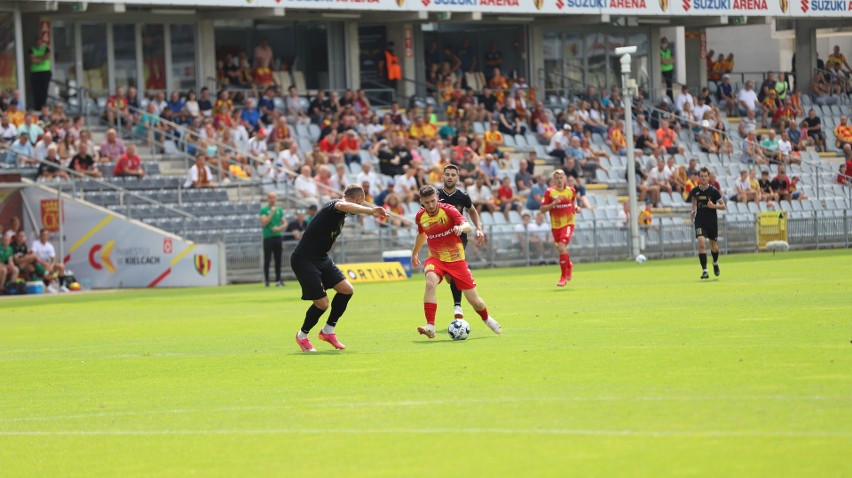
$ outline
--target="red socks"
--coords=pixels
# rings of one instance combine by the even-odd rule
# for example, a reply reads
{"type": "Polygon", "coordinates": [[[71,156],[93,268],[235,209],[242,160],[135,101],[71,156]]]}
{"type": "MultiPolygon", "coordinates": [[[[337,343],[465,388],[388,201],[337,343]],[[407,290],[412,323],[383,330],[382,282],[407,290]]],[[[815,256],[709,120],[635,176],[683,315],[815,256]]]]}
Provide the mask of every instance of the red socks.
{"type": "Polygon", "coordinates": [[[427,323],[433,325],[435,324],[435,321],[437,309],[437,303],[424,303],[424,309],[427,323]]]}
{"type": "Polygon", "coordinates": [[[480,316],[483,321],[485,321],[488,319],[488,315],[487,308],[485,308],[482,310],[477,312],[480,316]]]}
{"type": "Polygon", "coordinates": [[[567,276],[569,272],[571,265],[569,256],[568,252],[560,255],[560,266],[563,276],[567,276]]]}

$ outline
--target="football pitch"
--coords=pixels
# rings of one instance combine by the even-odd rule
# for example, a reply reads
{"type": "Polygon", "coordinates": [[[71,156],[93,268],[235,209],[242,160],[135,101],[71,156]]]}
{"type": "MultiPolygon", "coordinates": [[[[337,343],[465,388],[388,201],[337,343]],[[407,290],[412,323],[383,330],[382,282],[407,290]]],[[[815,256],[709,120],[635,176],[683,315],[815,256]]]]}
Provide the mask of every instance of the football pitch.
{"type": "Polygon", "coordinates": [[[697,259],[574,265],[574,281],[557,289],[558,266],[473,271],[481,294],[503,329],[502,337],[492,334],[465,303],[472,336],[466,341],[451,342],[445,330],[453,315],[449,289],[439,285],[439,336],[431,341],[415,332],[423,320],[423,278],[417,274],[407,282],[359,285],[336,332],[348,350],[336,351],[310,334],[318,353],[302,354],[293,340],[309,303],[300,300],[297,283],[268,290],[257,284],[218,288],[100,292],[0,300],[0,471],[3,476],[257,476],[370,477],[755,476],[852,477],[852,251],[829,251],[721,256],[722,277],[701,282],[697,259]]]}

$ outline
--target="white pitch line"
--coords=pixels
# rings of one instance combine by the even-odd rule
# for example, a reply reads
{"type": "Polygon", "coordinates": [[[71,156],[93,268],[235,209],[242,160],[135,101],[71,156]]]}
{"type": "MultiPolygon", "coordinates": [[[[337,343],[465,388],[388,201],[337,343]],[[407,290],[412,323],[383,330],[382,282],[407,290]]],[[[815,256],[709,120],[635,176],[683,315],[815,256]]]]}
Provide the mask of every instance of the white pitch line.
{"type": "MultiPolygon", "coordinates": [[[[332,403],[326,404],[325,408],[358,408],[379,407],[383,408],[408,407],[469,403],[474,404],[492,403],[497,404],[524,403],[561,403],[584,402],[628,401],[647,402],[690,401],[827,401],[835,400],[842,401],[852,400],[852,397],[794,396],[773,396],[655,396],[621,397],[610,396],[592,397],[515,398],[460,399],[365,402],[332,403]]],[[[64,415],[21,417],[0,417],[0,423],[12,422],[52,421],[111,417],[153,415],[174,415],[200,413],[246,412],[283,410],[303,406],[302,402],[289,404],[262,406],[242,406],[189,409],[165,409],[111,412],[99,412],[64,415]]]]}
{"type": "Polygon", "coordinates": [[[339,434],[360,435],[368,434],[377,435],[419,435],[452,434],[540,435],[589,436],[624,437],[677,437],[694,438],[741,437],[764,438],[831,438],[852,436],[852,431],[814,431],[776,430],[772,431],[726,430],[704,430],[700,431],[682,430],[617,430],[565,429],[561,428],[545,429],[476,428],[464,429],[450,428],[440,429],[424,429],[420,428],[406,429],[342,429],[336,428],[320,429],[280,428],[278,429],[251,429],[163,430],[60,430],[24,431],[0,430],[0,436],[146,436],[169,435],[179,436],[226,435],[312,435],[339,434]]]}

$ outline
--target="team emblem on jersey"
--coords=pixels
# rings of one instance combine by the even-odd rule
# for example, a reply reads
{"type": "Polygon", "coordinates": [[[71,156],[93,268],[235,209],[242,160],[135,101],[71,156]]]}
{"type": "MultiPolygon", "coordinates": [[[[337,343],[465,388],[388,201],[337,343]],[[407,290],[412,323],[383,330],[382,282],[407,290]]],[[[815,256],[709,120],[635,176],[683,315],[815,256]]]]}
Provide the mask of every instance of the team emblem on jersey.
{"type": "Polygon", "coordinates": [[[434,264],[429,264],[424,268],[424,272],[428,272],[436,270],[434,264]]]}
{"type": "Polygon", "coordinates": [[[698,227],[700,228],[696,228],[696,234],[699,235],[703,235],[703,231],[702,228],[698,227]]]}

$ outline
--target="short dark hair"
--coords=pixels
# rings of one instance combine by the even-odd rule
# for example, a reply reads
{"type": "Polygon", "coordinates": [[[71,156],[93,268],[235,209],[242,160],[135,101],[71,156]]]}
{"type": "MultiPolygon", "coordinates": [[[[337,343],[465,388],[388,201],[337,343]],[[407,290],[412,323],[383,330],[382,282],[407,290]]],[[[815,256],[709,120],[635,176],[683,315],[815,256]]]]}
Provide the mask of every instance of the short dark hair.
{"type": "Polygon", "coordinates": [[[699,173],[707,173],[708,175],[710,174],[710,170],[706,167],[703,167],[699,169],[699,173]]]}
{"type": "Polygon", "coordinates": [[[419,196],[422,198],[429,197],[435,194],[437,194],[437,192],[434,186],[430,185],[423,185],[419,190],[419,196]]]}
{"type": "Polygon", "coordinates": [[[354,198],[359,195],[364,197],[365,195],[364,189],[360,185],[356,184],[350,184],[345,187],[344,193],[344,197],[349,198],[354,198]]]}
{"type": "Polygon", "coordinates": [[[445,172],[449,169],[453,169],[454,170],[458,173],[459,171],[459,167],[454,164],[448,164],[444,166],[443,171],[444,172],[445,172]]]}

